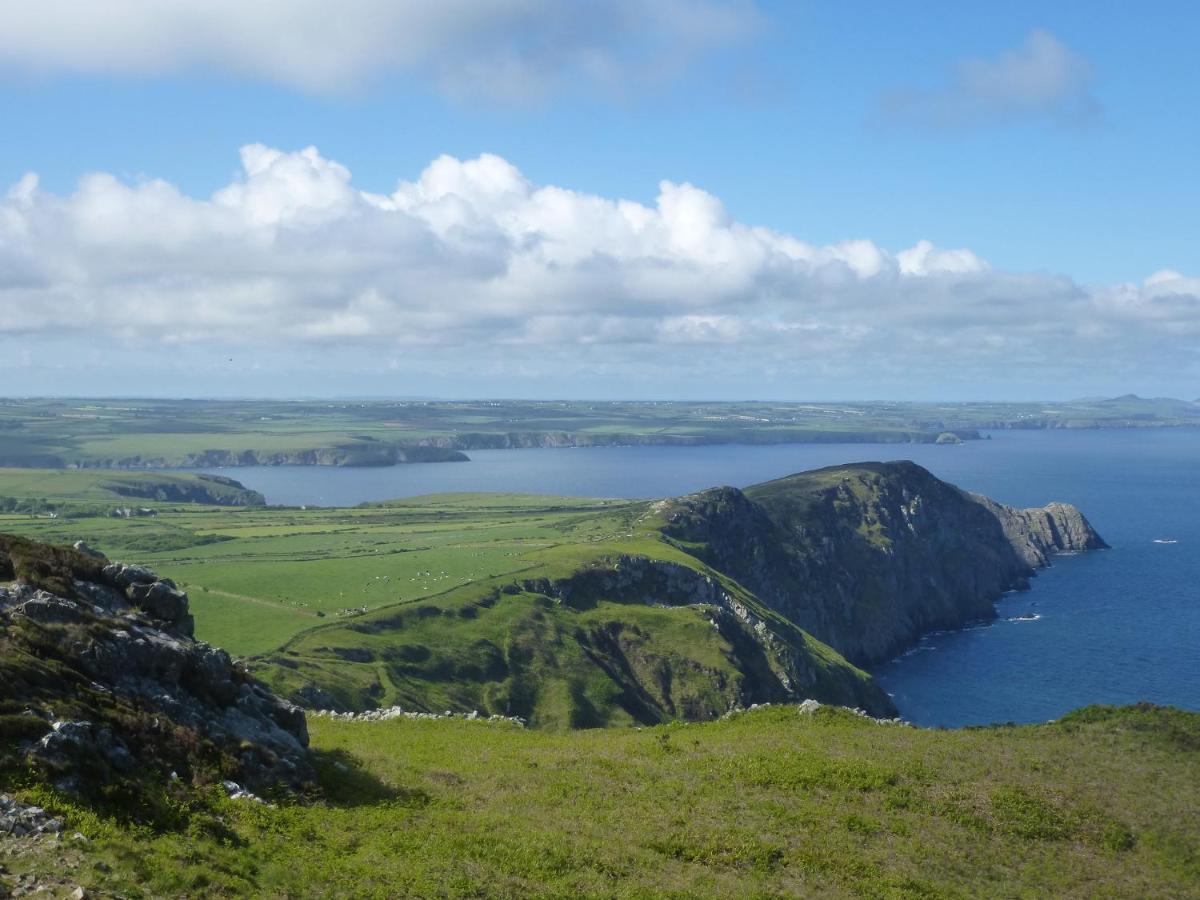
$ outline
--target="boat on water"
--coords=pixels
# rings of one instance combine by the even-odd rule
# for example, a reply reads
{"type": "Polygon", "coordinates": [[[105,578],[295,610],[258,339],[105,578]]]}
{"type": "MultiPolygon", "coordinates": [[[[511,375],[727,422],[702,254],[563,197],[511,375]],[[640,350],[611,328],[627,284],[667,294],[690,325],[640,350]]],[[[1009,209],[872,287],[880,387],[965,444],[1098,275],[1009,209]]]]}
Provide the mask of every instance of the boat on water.
{"type": "Polygon", "coordinates": [[[1177,539],[1165,538],[1157,538],[1152,541],[1158,544],[1174,544],[1178,543],[1177,539]]]}

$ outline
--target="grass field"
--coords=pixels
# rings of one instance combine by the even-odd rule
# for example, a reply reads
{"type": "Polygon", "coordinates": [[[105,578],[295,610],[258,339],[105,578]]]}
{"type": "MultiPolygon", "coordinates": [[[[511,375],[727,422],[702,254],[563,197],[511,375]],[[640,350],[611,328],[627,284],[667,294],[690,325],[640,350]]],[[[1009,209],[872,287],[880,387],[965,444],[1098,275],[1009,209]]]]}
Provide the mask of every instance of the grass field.
{"type": "MultiPolygon", "coordinates": [[[[544,575],[561,568],[551,550],[561,545],[613,549],[612,540],[632,534],[633,520],[644,511],[645,504],[498,495],[450,495],[357,509],[320,509],[228,508],[189,504],[153,504],[156,516],[123,521],[104,514],[63,517],[0,514],[0,530],[61,542],[83,539],[115,558],[133,555],[189,589],[200,637],[241,656],[272,651],[290,636],[346,611],[371,610],[439,595],[461,586],[522,573],[544,575]],[[155,543],[177,546],[155,552],[155,543]]],[[[0,496],[12,495],[56,481],[59,473],[0,472],[0,496]]],[[[106,472],[63,473],[80,496],[95,500],[104,495],[94,485],[108,477],[106,472]]]]}
{"type": "Polygon", "coordinates": [[[876,725],[834,708],[803,717],[792,707],[771,707],[714,723],[556,733],[459,720],[352,723],[312,720],[326,800],[314,805],[265,806],[212,795],[185,808],[185,825],[167,832],[138,828],[78,807],[40,788],[25,796],[68,810],[68,831],[79,830],[90,841],[36,846],[5,860],[12,874],[35,870],[104,896],[250,895],[261,896],[460,897],[591,896],[634,897],[1122,897],[1189,898],[1200,892],[1200,807],[1193,802],[1200,779],[1200,715],[1163,709],[1085,710],[1050,725],[941,731],[876,725]]]}

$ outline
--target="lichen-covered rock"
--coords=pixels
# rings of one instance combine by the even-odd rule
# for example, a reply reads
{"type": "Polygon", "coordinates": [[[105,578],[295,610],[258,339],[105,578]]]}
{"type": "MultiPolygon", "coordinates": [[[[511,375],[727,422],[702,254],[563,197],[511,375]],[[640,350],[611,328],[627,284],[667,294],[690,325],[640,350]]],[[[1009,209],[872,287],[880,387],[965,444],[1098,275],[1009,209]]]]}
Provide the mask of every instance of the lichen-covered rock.
{"type": "Polygon", "coordinates": [[[111,599],[104,591],[105,587],[119,590],[130,604],[137,607],[169,628],[190,636],[194,633],[194,621],[189,612],[189,602],[186,593],[179,590],[173,581],[161,578],[153,571],[143,566],[112,563],[102,569],[103,583],[76,583],[76,590],[89,595],[103,594],[108,603],[104,604],[107,608],[113,608],[111,599]]]}
{"type": "MultiPolygon", "coordinates": [[[[21,582],[0,590],[0,705],[25,709],[23,751],[32,764],[43,769],[60,789],[86,793],[133,774],[186,775],[201,781],[229,774],[257,790],[283,786],[298,788],[312,780],[304,711],[270,692],[219,649],[193,639],[187,596],[172,582],[141,566],[114,564],[91,566],[80,550],[79,566],[60,548],[47,548],[46,555],[55,559],[54,583],[70,583],[71,589],[57,593],[21,582]]],[[[39,546],[22,541],[20,553],[36,555],[39,546]]]]}

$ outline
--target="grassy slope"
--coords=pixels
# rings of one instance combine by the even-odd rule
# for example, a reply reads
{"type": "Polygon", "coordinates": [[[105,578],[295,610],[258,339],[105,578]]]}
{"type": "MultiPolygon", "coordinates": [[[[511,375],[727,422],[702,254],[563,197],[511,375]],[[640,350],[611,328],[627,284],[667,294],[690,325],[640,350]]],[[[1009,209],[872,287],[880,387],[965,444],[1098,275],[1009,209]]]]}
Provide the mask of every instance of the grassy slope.
{"type": "MultiPolygon", "coordinates": [[[[71,884],[128,895],[249,894],[260,896],[540,896],[1195,897],[1200,879],[1200,715],[1162,709],[1086,710],[1051,725],[942,731],[876,726],[834,709],[804,718],[792,707],[774,707],[703,725],[554,733],[464,721],[312,722],[329,804],[272,808],[210,797],[185,812],[191,824],[169,832],[134,829],[86,810],[75,810],[67,823],[93,840],[54,849],[46,844],[5,860],[12,873],[40,870],[71,884]]],[[[27,796],[62,808],[62,801],[39,789],[27,796]]]]}
{"type": "MultiPolygon", "coordinates": [[[[530,571],[541,563],[525,557],[565,542],[589,545],[628,531],[631,506],[601,501],[466,495],[418,499],[393,506],[343,510],[234,509],[190,505],[159,506],[154,519],[116,520],[104,517],[46,519],[25,515],[0,515],[0,530],[63,543],[82,538],[115,558],[137,558],[188,586],[202,637],[239,655],[267,652],[297,632],[323,623],[317,612],[335,620],[340,609],[377,607],[434,596],[473,580],[530,571]],[[169,539],[178,546],[158,552],[141,549],[169,539]]],[[[0,472],[0,496],[20,488],[6,473],[0,472]]],[[[108,476],[88,471],[79,476],[97,478],[108,476]]]]}

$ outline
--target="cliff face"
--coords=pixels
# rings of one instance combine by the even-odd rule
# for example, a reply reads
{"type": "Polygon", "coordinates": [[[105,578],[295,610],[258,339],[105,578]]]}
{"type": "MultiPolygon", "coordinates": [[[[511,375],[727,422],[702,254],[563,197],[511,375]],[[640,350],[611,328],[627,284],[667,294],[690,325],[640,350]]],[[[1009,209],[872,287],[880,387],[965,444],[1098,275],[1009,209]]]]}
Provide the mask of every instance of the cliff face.
{"type": "Polygon", "coordinates": [[[235,480],[221,476],[200,474],[196,476],[195,482],[166,482],[152,479],[147,481],[115,481],[102,484],[104,488],[122,496],[135,497],[169,502],[199,503],[226,506],[262,506],[266,504],[265,498],[260,492],[249,489],[235,480]]]}
{"type": "Polygon", "coordinates": [[[422,444],[432,448],[447,448],[460,450],[629,446],[695,446],[728,444],[761,445],[825,443],[907,443],[928,444],[981,439],[977,429],[960,429],[950,432],[939,430],[894,430],[890,429],[843,431],[784,431],[765,429],[740,428],[735,430],[706,434],[695,434],[550,431],[491,432],[466,432],[423,439],[422,444]]]}
{"type": "Polygon", "coordinates": [[[132,804],[149,781],[166,783],[177,777],[198,784],[231,779],[259,790],[281,785],[300,787],[314,778],[307,757],[308,738],[304,712],[277,697],[233,663],[225,652],[193,639],[187,595],[148,569],[111,563],[85,548],[54,547],[0,534],[0,764],[11,763],[14,750],[24,765],[44,773],[59,789],[96,796],[126,797],[132,804]]]}
{"type": "Polygon", "coordinates": [[[1007,539],[1030,567],[1039,568],[1049,565],[1049,558],[1055,554],[1107,548],[1107,544],[1100,538],[1077,508],[1069,504],[1054,502],[1042,508],[1020,509],[1006,506],[981,495],[971,494],[971,498],[992,512],[999,521],[1007,539]]]}
{"type": "Polygon", "coordinates": [[[885,660],[929,630],[953,627],[994,616],[993,602],[1007,589],[1027,587],[1029,576],[1055,553],[1080,551],[1106,546],[1080,513],[1068,504],[1052,504],[1044,509],[1017,510],[959,490],[911,462],[841,466],[793,476],[740,491],[725,487],[663,503],[660,511],[667,521],[663,532],[681,546],[742,583],[770,607],[861,666],[885,660]]]}

